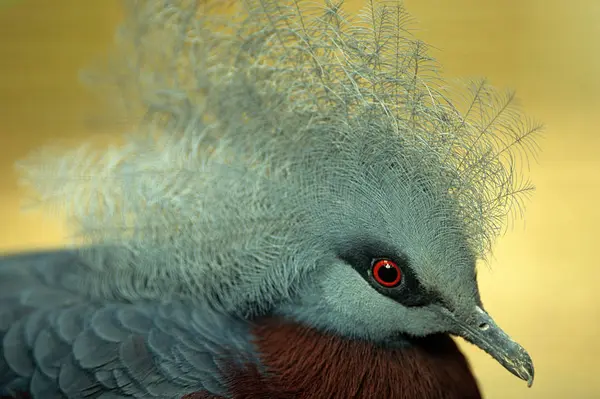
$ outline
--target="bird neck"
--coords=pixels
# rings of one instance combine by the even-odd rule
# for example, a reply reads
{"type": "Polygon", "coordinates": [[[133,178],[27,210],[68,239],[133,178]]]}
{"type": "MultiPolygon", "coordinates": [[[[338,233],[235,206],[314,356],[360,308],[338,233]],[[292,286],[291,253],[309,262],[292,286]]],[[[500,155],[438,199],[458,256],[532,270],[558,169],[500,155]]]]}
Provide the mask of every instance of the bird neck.
{"type": "Polygon", "coordinates": [[[264,319],[257,322],[253,332],[255,344],[262,363],[260,372],[257,367],[234,373],[232,388],[233,398],[275,397],[283,399],[292,398],[316,398],[325,397],[339,399],[380,398],[399,399],[410,398],[481,399],[478,387],[467,361],[452,339],[446,335],[437,335],[421,339],[414,339],[399,347],[386,347],[367,342],[348,339],[321,332],[307,326],[278,319],[264,319]]]}

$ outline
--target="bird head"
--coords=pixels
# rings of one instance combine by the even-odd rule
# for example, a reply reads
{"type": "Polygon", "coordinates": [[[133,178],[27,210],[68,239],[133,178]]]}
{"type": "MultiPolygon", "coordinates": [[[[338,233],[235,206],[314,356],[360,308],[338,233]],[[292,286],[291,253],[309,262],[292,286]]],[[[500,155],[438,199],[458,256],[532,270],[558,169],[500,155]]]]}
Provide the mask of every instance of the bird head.
{"type": "Polygon", "coordinates": [[[290,173],[286,175],[285,190],[294,194],[286,206],[296,217],[286,221],[287,228],[297,231],[289,243],[302,242],[298,248],[291,244],[290,262],[302,271],[292,284],[292,292],[287,300],[276,305],[276,312],[287,318],[342,336],[395,345],[409,342],[413,338],[438,333],[448,333],[465,339],[483,349],[514,374],[531,384],[533,380],[533,365],[529,355],[498,326],[483,308],[477,284],[476,264],[477,256],[466,233],[469,229],[460,213],[460,206],[439,169],[429,167],[421,148],[414,145],[408,146],[392,134],[376,131],[391,128],[370,124],[364,126],[347,126],[348,134],[320,132],[317,144],[311,145],[295,168],[298,181],[290,173]],[[384,140],[370,140],[374,136],[380,136],[384,140]],[[314,176],[314,180],[307,180],[305,176],[314,176]]]}
{"type": "Polygon", "coordinates": [[[371,2],[359,17],[347,16],[340,4],[327,1],[319,11],[301,1],[247,0],[241,11],[220,17],[207,9],[220,2],[164,1],[130,2],[120,30],[116,56],[101,81],[115,83],[127,102],[143,112],[134,134],[121,146],[99,152],[85,148],[53,159],[39,155],[23,169],[45,202],[56,201],[67,213],[87,247],[88,262],[77,285],[89,295],[131,300],[175,298],[209,303],[221,310],[247,318],[273,313],[339,335],[388,344],[437,333],[453,334],[481,347],[515,375],[532,383],[533,365],[527,352],[500,329],[483,308],[476,279],[476,261],[484,259],[510,211],[520,206],[519,196],[531,189],[516,174],[519,156],[530,152],[539,126],[524,119],[514,106],[514,95],[495,91],[483,80],[454,87],[442,80],[425,44],[407,32],[408,15],[400,2],[371,2]]]}

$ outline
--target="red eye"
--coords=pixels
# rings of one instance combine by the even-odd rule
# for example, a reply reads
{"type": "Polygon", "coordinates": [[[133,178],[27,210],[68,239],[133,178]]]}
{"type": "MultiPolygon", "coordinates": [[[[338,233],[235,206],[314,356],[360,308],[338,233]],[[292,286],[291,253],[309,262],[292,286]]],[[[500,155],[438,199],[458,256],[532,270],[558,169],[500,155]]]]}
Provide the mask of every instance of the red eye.
{"type": "Polygon", "coordinates": [[[397,264],[389,260],[382,259],[377,261],[373,264],[372,271],[373,277],[377,283],[387,288],[392,288],[397,286],[401,281],[402,277],[402,273],[400,269],[397,264]]]}

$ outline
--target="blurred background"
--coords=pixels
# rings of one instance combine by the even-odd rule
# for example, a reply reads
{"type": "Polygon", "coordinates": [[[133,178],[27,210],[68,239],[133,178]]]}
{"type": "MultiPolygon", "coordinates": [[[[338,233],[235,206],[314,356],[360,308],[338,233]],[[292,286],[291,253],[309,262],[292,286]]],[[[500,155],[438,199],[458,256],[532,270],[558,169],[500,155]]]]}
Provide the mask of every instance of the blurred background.
{"type": "MultiPolygon", "coordinates": [[[[444,67],[445,75],[450,77],[487,76],[495,86],[515,88],[527,113],[546,123],[546,131],[540,142],[542,150],[531,168],[531,176],[538,189],[527,203],[525,219],[499,240],[490,265],[481,267],[480,278],[484,302],[499,324],[528,349],[536,364],[536,380],[531,390],[480,351],[464,345],[487,398],[571,398],[575,399],[600,398],[600,265],[598,261],[600,214],[600,134],[600,0],[407,0],[406,5],[419,23],[417,36],[436,47],[434,55],[444,67]]],[[[120,13],[118,0],[0,0],[0,253],[59,246],[65,243],[66,232],[61,224],[36,214],[23,214],[20,210],[24,195],[18,188],[14,163],[35,148],[58,139],[77,140],[90,136],[116,133],[89,119],[99,102],[78,81],[78,71],[110,48],[120,13]]],[[[364,1],[346,0],[349,9],[358,9],[364,1]]]]}

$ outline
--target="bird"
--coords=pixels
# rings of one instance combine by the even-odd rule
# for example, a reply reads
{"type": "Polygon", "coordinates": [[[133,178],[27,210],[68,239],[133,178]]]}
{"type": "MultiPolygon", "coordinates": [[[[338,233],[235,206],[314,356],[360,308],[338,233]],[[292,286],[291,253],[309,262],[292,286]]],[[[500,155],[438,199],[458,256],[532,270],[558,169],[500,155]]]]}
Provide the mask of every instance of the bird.
{"type": "Polygon", "coordinates": [[[110,99],[129,124],[117,143],[104,147],[43,148],[18,164],[23,183],[30,191],[32,204],[65,221],[72,232],[72,244],[63,248],[4,255],[0,261],[0,396],[38,398],[205,398],[473,399],[483,397],[473,369],[454,339],[460,338],[482,349],[516,377],[533,384],[534,366],[528,352],[497,325],[483,305],[477,282],[477,265],[488,260],[495,240],[522,210],[524,199],[534,188],[519,168],[536,150],[536,138],[543,126],[521,112],[513,91],[496,90],[486,79],[453,81],[444,77],[429,45],[415,37],[412,18],[401,1],[367,0],[363,11],[352,14],[341,1],[248,0],[235,3],[233,12],[217,0],[124,0],[124,18],[116,32],[114,48],[81,76],[110,99]]]}

